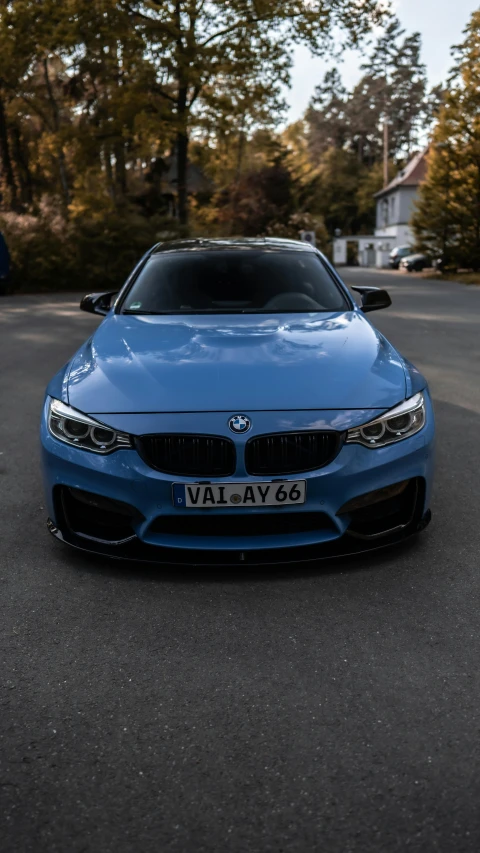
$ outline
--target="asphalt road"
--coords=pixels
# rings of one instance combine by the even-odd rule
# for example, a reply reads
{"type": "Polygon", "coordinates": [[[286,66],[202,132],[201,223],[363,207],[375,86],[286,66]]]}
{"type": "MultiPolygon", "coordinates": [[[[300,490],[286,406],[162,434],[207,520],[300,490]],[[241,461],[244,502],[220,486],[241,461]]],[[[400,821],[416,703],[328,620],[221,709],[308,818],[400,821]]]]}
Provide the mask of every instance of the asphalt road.
{"type": "Polygon", "coordinates": [[[0,300],[0,846],[2,853],[128,853],[241,853],[327,853],[411,851],[457,853],[480,850],[480,572],[478,475],[480,464],[480,288],[357,270],[345,271],[347,281],[385,285],[391,290],[393,308],[371,316],[396,345],[423,370],[431,381],[438,422],[438,469],[431,527],[414,542],[398,551],[354,561],[264,570],[196,570],[143,568],[88,559],[59,545],[46,531],[38,458],[38,420],[45,383],[94,327],[97,319],[79,312],[73,297],[10,297],[0,300]]]}

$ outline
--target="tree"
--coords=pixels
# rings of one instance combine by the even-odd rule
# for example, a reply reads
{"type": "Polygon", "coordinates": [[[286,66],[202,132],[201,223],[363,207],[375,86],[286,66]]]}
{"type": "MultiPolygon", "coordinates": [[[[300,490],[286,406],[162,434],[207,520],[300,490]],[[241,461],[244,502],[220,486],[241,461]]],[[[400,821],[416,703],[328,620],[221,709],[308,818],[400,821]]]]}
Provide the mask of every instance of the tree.
{"type": "Polygon", "coordinates": [[[409,156],[413,147],[418,143],[419,131],[424,129],[428,113],[425,68],[420,59],[421,39],[418,33],[406,36],[397,18],[392,18],[374,45],[370,55],[361,67],[365,73],[351,92],[346,92],[336,68],[326,73],[323,83],[316,89],[306,116],[309,126],[309,138],[312,155],[317,156],[332,146],[354,150],[360,162],[370,166],[380,160],[384,151],[383,127],[388,122],[388,158],[400,161],[409,156]]]}
{"type": "Polygon", "coordinates": [[[443,252],[447,265],[471,267],[476,270],[480,267],[480,18],[480,10],[472,14],[463,43],[455,48],[456,64],[452,71],[443,105],[440,109],[429,152],[427,178],[421,187],[416,211],[412,222],[419,246],[433,254],[443,252]]]}
{"type": "MultiPolygon", "coordinates": [[[[15,3],[5,3],[0,18],[0,86],[8,96],[8,112],[10,119],[11,149],[16,159],[17,175],[21,182],[22,171],[29,172],[25,146],[22,150],[22,124],[36,125],[37,137],[39,128],[43,143],[40,155],[54,162],[61,195],[66,209],[70,201],[70,192],[65,153],[64,132],[71,119],[63,95],[63,86],[67,76],[64,61],[71,37],[72,25],[68,25],[66,12],[58,7],[52,0],[46,0],[40,8],[33,0],[21,0],[15,3]]],[[[29,190],[31,195],[31,176],[28,172],[29,190]]]]}
{"type": "Polygon", "coordinates": [[[77,115],[75,126],[74,162],[80,175],[92,168],[99,171],[112,201],[118,207],[124,204],[129,190],[127,177],[133,184],[139,161],[144,161],[147,170],[152,158],[163,152],[168,140],[168,124],[172,111],[170,105],[155,92],[157,72],[151,57],[146,54],[144,40],[133,25],[132,16],[115,0],[104,0],[93,5],[89,0],[74,0],[76,11],[76,28],[75,51],[71,61],[68,91],[77,115]]]}
{"type": "Polygon", "coordinates": [[[382,124],[385,106],[385,88],[383,78],[378,78],[372,75],[364,75],[352,91],[346,106],[346,113],[348,125],[347,145],[349,149],[355,153],[359,162],[369,167],[381,160],[383,145],[382,124]]]}
{"type": "Polygon", "coordinates": [[[10,108],[11,103],[18,100],[18,81],[26,74],[31,58],[33,47],[31,34],[25,26],[20,26],[19,31],[12,25],[10,7],[0,11],[0,204],[8,209],[18,210],[19,200],[18,196],[20,175],[15,174],[15,160],[13,145],[15,139],[18,154],[22,154],[22,144],[15,113],[10,108]]]}
{"type": "Polygon", "coordinates": [[[62,198],[65,215],[94,173],[98,192],[106,191],[116,206],[122,206],[128,193],[127,176],[132,183],[139,160],[148,161],[169,143],[165,128],[172,110],[168,102],[155,93],[157,71],[150,56],[146,55],[143,38],[135,29],[131,15],[115,0],[69,0],[63,4],[48,0],[40,5],[34,0],[17,0],[0,5],[0,157],[3,163],[4,184],[10,184],[9,196],[20,187],[23,203],[37,205],[45,192],[62,198]],[[6,118],[2,124],[2,104],[6,118]]]}
{"type": "Polygon", "coordinates": [[[294,43],[305,42],[313,52],[320,52],[333,31],[340,27],[344,32],[349,43],[356,43],[384,13],[378,0],[363,0],[362,4],[351,0],[235,0],[160,0],[121,0],[132,16],[158,66],[157,92],[172,104],[175,116],[175,142],[178,176],[178,198],[180,221],[186,222],[188,214],[188,199],[186,181],[189,142],[200,112],[206,109],[221,113],[224,94],[240,88],[245,80],[260,81],[260,97],[267,103],[272,96],[277,99],[280,84],[288,84],[291,59],[288,48],[294,43]]]}
{"type": "Polygon", "coordinates": [[[424,126],[426,82],[426,69],[420,58],[421,50],[421,37],[419,33],[414,33],[406,37],[398,19],[393,18],[377,41],[370,57],[362,66],[367,78],[373,82],[374,100],[373,104],[377,119],[378,137],[381,138],[381,124],[386,123],[388,131],[388,143],[387,156],[399,159],[409,157],[413,146],[417,144],[419,130],[424,126]]]}
{"type": "Polygon", "coordinates": [[[222,191],[218,199],[218,221],[227,226],[227,231],[231,234],[237,234],[249,237],[265,233],[270,225],[278,220],[287,221],[294,211],[292,192],[292,175],[279,157],[274,163],[259,170],[243,174],[241,178],[230,187],[222,191]]]}
{"type": "Polygon", "coordinates": [[[342,148],[346,141],[348,130],[348,120],[346,114],[348,95],[337,68],[327,71],[321,84],[316,87],[305,117],[309,126],[308,130],[309,146],[313,158],[319,157],[331,147],[342,148]]]}
{"type": "Polygon", "coordinates": [[[410,157],[412,150],[418,143],[420,131],[424,129],[424,122],[427,109],[426,94],[426,72],[425,65],[420,61],[421,47],[421,37],[419,33],[413,33],[402,42],[394,56],[389,80],[388,107],[388,118],[390,126],[391,149],[395,152],[401,152],[406,158],[410,157]]]}

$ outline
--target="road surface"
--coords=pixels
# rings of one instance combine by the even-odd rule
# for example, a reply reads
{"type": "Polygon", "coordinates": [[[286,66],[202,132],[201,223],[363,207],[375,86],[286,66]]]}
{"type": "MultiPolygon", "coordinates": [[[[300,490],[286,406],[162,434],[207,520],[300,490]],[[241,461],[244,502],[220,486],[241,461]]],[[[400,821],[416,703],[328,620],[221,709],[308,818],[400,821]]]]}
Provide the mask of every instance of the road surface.
{"type": "Polygon", "coordinates": [[[480,850],[480,547],[479,471],[480,467],[480,288],[358,270],[346,270],[346,281],[389,287],[394,302],[390,310],[371,315],[381,330],[430,378],[438,422],[438,469],[431,527],[415,542],[397,552],[333,564],[266,569],[197,570],[144,568],[89,559],[65,549],[47,534],[39,471],[38,422],[45,383],[96,325],[97,319],[78,311],[76,297],[10,297],[0,300],[0,702],[0,847],[3,853],[247,853],[394,853],[460,853],[480,850]]]}

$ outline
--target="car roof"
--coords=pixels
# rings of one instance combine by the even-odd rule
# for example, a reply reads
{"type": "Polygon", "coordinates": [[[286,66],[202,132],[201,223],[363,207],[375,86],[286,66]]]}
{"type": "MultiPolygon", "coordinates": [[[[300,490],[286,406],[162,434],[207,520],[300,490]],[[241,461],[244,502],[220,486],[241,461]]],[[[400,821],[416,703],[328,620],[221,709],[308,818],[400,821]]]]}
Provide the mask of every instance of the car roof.
{"type": "Polygon", "coordinates": [[[219,239],[195,238],[162,242],[156,245],[152,251],[152,255],[164,252],[224,250],[247,250],[254,249],[258,251],[268,251],[274,249],[278,251],[286,251],[315,252],[315,248],[309,243],[300,241],[280,238],[266,238],[237,238],[219,239]]]}

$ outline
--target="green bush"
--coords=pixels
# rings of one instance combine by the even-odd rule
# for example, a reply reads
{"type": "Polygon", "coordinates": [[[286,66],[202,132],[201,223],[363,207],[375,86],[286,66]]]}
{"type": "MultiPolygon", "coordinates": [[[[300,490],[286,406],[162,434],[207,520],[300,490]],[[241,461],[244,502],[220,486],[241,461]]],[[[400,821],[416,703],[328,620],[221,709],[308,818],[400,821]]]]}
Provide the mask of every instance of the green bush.
{"type": "Polygon", "coordinates": [[[61,207],[53,200],[44,200],[37,215],[6,213],[0,214],[0,229],[4,234],[12,259],[12,286],[14,291],[21,292],[77,290],[113,290],[120,287],[137,261],[154,243],[183,236],[176,220],[159,215],[148,218],[139,214],[133,206],[127,204],[121,209],[106,205],[96,209],[94,205],[73,212],[68,220],[60,213],[61,207]]]}

